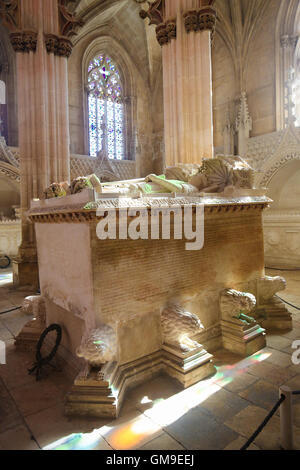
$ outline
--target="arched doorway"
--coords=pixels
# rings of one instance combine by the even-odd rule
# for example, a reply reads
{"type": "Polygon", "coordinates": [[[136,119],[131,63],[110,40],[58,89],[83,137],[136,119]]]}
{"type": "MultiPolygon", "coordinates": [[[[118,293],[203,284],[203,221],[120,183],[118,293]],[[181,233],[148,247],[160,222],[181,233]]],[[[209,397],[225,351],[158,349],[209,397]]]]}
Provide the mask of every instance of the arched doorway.
{"type": "Polygon", "coordinates": [[[266,265],[272,267],[291,268],[300,267],[300,187],[299,183],[300,179],[300,155],[299,159],[295,159],[290,161],[280,168],[271,179],[268,186],[268,195],[273,201],[270,208],[265,213],[264,218],[265,240],[265,257],[266,265]]]}
{"type": "Polygon", "coordinates": [[[3,162],[0,162],[0,252],[9,256],[13,256],[17,255],[19,246],[21,242],[21,223],[18,214],[18,209],[20,206],[20,186],[18,178],[18,170],[11,166],[3,162]]]}

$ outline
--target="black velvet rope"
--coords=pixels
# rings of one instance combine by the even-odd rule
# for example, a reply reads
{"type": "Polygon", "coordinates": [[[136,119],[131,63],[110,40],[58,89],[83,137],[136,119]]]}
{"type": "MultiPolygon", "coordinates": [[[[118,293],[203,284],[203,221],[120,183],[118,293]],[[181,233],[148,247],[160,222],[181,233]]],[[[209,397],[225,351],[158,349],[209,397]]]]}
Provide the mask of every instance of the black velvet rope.
{"type": "Polygon", "coordinates": [[[243,446],[240,450],[247,450],[247,449],[256,438],[262,431],[269,421],[273,416],[286,398],[285,395],[282,394],[280,398],[266,417],[261,424],[253,434],[243,446]]]}

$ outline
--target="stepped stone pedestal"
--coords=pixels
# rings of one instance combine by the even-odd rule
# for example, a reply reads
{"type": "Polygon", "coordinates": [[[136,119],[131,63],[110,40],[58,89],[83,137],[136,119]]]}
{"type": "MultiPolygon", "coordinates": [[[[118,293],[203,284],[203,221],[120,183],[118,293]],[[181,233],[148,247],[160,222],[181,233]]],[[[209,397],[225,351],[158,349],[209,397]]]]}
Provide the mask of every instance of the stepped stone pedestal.
{"type": "Polygon", "coordinates": [[[251,355],[266,346],[265,330],[259,325],[255,323],[250,325],[243,324],[238,320],[232,319],[232,321],[221,321],[222,334],[223,340],[223,344],[224,348],[232,352],[243,356],[247,356],[251,355]]]}
{"type": "Polygon", "coordinates": [[[283,330],[283,331],[292,329],[292,316],[284,303],[278,298],[275,296],[267,302],[269,303],[259,305],[256,311],[257,318],[259,319],[261,325],[268,330],[283,330]]]}

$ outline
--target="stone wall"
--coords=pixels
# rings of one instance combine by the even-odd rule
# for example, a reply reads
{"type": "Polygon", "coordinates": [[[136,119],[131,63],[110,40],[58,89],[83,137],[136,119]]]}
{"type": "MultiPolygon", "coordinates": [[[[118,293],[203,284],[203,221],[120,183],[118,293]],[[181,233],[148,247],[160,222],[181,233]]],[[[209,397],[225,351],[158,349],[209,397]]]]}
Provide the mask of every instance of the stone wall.
{"type": "Polygon", "coordinates": [[[219,322],[219,292],[225,288],[243,289],[248,282],[263,275],[264,263],[261,215],[259,211],[246,210],[234,213],[221,211],[214,215],[208,214],[205,218],[205,237],[204,248],[199,251],[185,251],[185,240],[99,240],[96,236],[96,226],[91,229],[95,306],[97,318],[106,323],[112,323],[123,319],[128,315],[147,315],[161,309],[169,301],[175,299],[182,303],[185,309],[199,316],[205,328],[210,328],[219,322]]]}
{"type": "Polygon", "coordinates": [[[0,254],[2,253],[8,256],[16,256],[18,252],[18,248],[21,242],[21,225],[20,221],[7,220],[5,221],[0,221],[0,254]]]}

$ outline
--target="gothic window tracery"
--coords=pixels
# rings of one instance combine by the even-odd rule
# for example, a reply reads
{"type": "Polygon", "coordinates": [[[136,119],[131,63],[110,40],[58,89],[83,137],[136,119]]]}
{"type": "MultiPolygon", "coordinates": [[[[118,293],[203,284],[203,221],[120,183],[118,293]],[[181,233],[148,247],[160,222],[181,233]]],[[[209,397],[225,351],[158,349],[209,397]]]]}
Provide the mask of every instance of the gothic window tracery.
{"type": "Polygon", "coordinates": [[[105,54],[99,54],[91,60],[88,66],[88,101],[89,123],[89,145],[90,155],[95,157],[99,151],[103,151],[111,159],[121,160],[124,159],[125,147],[125,137],[124,100],[122,83],[119,70],[117,66],[109,56],[105,54]]]}

